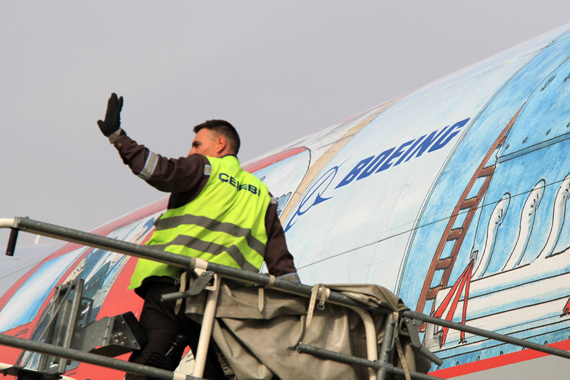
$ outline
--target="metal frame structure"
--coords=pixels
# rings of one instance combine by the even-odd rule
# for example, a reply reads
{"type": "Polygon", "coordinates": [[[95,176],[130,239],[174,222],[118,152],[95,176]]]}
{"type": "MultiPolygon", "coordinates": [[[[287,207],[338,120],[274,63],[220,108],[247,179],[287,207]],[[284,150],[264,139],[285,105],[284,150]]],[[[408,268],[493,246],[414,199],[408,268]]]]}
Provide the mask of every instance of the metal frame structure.
{"type": "MultiPolygon", "coordinates": [[[[311,296],[313,287],[284,280],[272,279],[267,275],[249,272],[197,259],[166,252],[147,246],[143,246],[68,228],[20,217],[10,219],[0,219],[0,228],[10,228],[12,231],[6,254],[13,255],[16,243],[18,231],[22,231],[74,243],[156,261],[184,269],[212,272],[221,278],[227,278],[262,286],[270,286],[275,290],[307,297],[311,296]]],[[[392,310],[383,307],[373,308],[352,299],[340,293],[331,291],[327,301],[354,310],[362,317],[367,334],[368,360],[348,356],[299,343],[298,351],[341,362],[371,367],[370,379],[384,380],[388,374],[404,374],[403,370],[395,367],[388,363],[389,354],[394,345],[393,340],[398,327],[392,316],[392,310]],[[380,355],[378,357],[375,333],[369,311],[384,313],[388,318],[380,355]],[[370,344],[370,339],[374,339],[374,344],[370,344]]],[[[0,344],[30,351],[38,352],[68,360],[73,360],[151,377],[162,379],[184,379],[189,380],[200,379],[203,374],[203,365],[199,364],[204,359],[212,329],[207,325],[212,323],[219,289],[214,286],[208,297],[210,308],[206,307],[199,346],[196,355],[196,367],[193,376],[126,362],[59,346],[21,339],[0,334],[0,344]]],[[[418,312],[404,311],[399,314],[410,327],[416,326],[418,321],[425,322],[462,331],[557,356],[570,359],[570,352],[565,351],[500,334],[428,316],[418,312]]],[[[418,351],[440,365],[441,360],[424,348],[416,347],[418,351]]],[[[438,379],[435,377],[410,371],[409,376],[418,379],[438,379]]],[[[188,297],[186,293],[174,293],[169,298],[173,299],[188,297]]]]}
{"type": "MultiPolygon", "coordinates": [[[[67,284],[63,284],[56,287],[56,291],[49,309],[42,317],[36,326],[31,336],[34,337],[46,316],[51,316],[45,329],[36,341],[44,341],[65,348],[70,348],[75,326],[76,327],[79,308],[81,302],[84,283],[83,279],[76,279],[67,284]],[[70,295],[73,300],[67,300],[70,295]]],[[[68,362],[65,358],[53,358],[48,355],[42,355],[39,362],[39,371],[46,372],[51,369],[51,362],[57,363],[57,373],[65,373],[68,362]]],[[[18,365],[25,368],[31,356],[29,356],[24,360],[24,351],[17,360],[18,365]]]]}

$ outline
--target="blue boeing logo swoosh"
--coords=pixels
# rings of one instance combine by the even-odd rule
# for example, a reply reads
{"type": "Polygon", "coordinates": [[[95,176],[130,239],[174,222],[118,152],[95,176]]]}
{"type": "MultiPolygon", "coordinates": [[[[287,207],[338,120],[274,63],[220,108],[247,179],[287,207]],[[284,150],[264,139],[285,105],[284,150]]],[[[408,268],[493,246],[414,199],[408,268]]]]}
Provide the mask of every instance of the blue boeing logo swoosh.
{"type": "Polygon", "coordinates": [[[324,194],[334,179],[340,166],[335,166],[322,175],[321,177],[317,179],[305,194],[296,207],[296,211],[292,215],[284,230],[286,233],[296,222],[297,217],[304,215],[307,212],[313,207],[332,198],[333,197],[326,197],[324,194]]]}

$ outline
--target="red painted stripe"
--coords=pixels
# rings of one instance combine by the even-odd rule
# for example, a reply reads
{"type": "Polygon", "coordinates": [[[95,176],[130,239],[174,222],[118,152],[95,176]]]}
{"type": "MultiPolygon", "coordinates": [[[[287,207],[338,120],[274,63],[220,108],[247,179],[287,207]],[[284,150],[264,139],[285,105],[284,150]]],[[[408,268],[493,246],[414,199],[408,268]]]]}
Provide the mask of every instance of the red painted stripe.
{"type": "Polygon", "coordinates": [[[251,173],[255,172],[268,166],[298,154],[307,150],[307,148],[303,147],[297,147],[299,148],[294,148],[282,151],[278,153],[269,156],[255,162],[247,165],[242,168],[251,173]]]}
{"type": "Polygon", "coordinates": [[[92,233],[101,235],[105,235],[114,230],[120,227],[127,225],[144,218],[152,214],[166,209],[168,202],[168,197],[164,197],[166,198],[161,199],[134,211],[110,223],[91,231],[92,233]]]}
{"type": "MultiPolygon", "coordinates": [[[[437,371],[430,372],[430,375],[446,379],[483,371],[508,365],[535,359],[550,355],[545,353],[529,349],[521,350],[522,351],[515,352],[477,361],[470,363],[437,371]]],[[[570,350],[570,340],[563,341],[547,345],[547,346],[556,348],[567,351],[570,350]]]]}

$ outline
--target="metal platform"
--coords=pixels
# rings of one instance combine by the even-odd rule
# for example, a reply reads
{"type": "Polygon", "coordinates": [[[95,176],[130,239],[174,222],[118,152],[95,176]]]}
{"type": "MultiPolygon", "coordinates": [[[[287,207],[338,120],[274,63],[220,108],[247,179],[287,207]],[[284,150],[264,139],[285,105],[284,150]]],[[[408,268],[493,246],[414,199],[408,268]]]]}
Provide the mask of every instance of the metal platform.
{"type": "MultiPolygon", "coordinates": [[[[147,246],[142,246],[97,235],[24,218],[17,218],[11,219],[0,219],[0,228],[12,228],[12,233],[7,254],[13,254],[18,230],[26,232],[151,260],[188,270],[196,270],[210,273],[211,277],[227,278],[264,287],[269,286],[274,289],[287,293],[309,297],[313,292],[312,286],[276,279],[266,275],[249,272],[192,258],[161,251],[147,246]]],[[[369,378],[383,380],[391,374],[401,375],[406,371],[411,378],[427,380],[437,378],[432,376],[396,368],[386,360],[394,347],[393,339],[396,331],[404,330],[410,337],[415,349],[437,363],[442,361],[421,346],[416,328],[425,322],[473,334],[535,350],[557,356],[570,359],[570,353],[565,351],[533,343],[485,330],[428,316],[418,312],[406,311],[400,314],[400,321],[390,321],[386,324],[385,337],[380,354],[376,350],[375,332],[367,333],[369,351],[368,358],[356,358],[299,343],[297,349],[301,352],[341,362],[367,366],[372,369],[369,378]],[[372,345],[369,339],[375,339],[372,345]]],[[[41,353],[54,358],[61,358],[58,362],[58,374],[63,374],[67,359],[161,379],[200,379],[203,374],[200,363],[205,362],[205,355],[211,332],[207,325],[213,320],[213,313],[209,313],[209,317],[205,314],[199,346],[196,355],[197,368],[192,376],[131,363],[86,352],[90,348],[85,345],[73,345],[67,332],[53,328],[52,335],[56,337],[55,344],[49,344],[7,336],[0,333],[0,345],[4,345],[41,353]]],[[[340,293],[331,291],[327,302],[347,307],[360,312],[361,317],[371,310],[392,316],[392,310],[367,306],[340,293]]],[[[104,321],[102,328],[113,333],[105,335],[108,343],[125,332],[111,329],[109,321],[104,321]]],[[[67,318],[73,318],[75,307],[82,298],[76,295],[71,302],[71,310],[67,318]]],[[[115,347],[93,352],[112,354],[121,349],[115,347]]],[[[68,284],[70,289],[82,287],[80,283],[68,284]]],[[[188,296],[184,294],[175,294],[171,297],[178,298],[188,296]]],[[[127,341],[123,339],[115,339],[115,343],[127,341]]],[[[44,368],[44,374],[48,375],[49,368],[44,368]]],[[[366,317],[362,319],[367,324],[366,317]]]]}

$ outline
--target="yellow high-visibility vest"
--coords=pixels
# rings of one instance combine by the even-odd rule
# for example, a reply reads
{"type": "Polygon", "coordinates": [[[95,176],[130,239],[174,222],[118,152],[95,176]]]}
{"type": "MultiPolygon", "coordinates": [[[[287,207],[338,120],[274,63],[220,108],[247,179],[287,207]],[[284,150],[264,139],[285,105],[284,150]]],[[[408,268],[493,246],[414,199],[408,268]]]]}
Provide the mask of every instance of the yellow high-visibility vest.
{"type": "MultiPolygon", "coordinates": [[[[204,173],[210,175],[207,184],[196,198],[184,206],[167,210],[156,224],[156,228],[147,244],[165,251],[191,257],[196,257],[215,263],[246,270],[258,272],[263,262],[268,238],[265,226],[265,216],[270,200],[267,186],[254,176],[243,170],[235,156],[226,156],[222,158],[207,157],[211,165],[205,167],[204,173]]],[[[152,276],[168,276],[176,279],[181,273],[183,269],[149,260],[139,259],[128,289],[134,289],[140,286],[145,278],[152,276]]]]}

